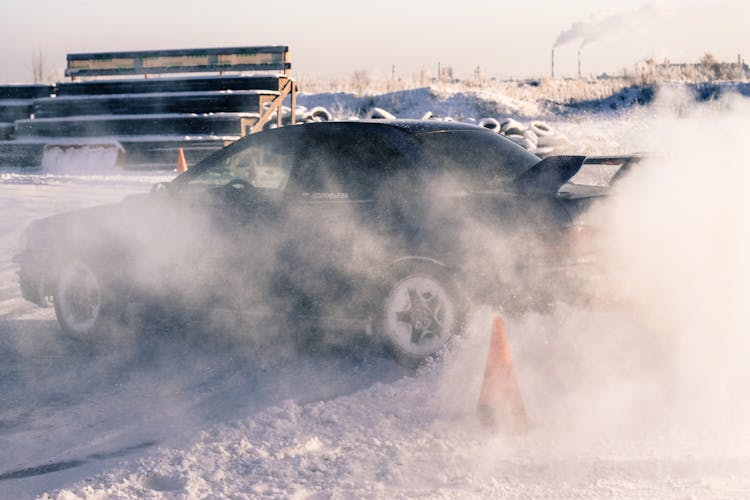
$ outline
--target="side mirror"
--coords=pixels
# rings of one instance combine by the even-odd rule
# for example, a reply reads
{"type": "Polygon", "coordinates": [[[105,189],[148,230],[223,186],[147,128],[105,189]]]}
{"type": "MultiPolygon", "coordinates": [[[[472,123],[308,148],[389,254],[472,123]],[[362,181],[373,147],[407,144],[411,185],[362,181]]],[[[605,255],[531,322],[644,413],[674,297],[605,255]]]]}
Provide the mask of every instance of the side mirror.
{"type": "Polygon", "coordinates": [[[153,185],[152,185],[151,189],[151,193],[165,193],[169,191],[169,183],[167,182],[160,182],[153,185]]]}

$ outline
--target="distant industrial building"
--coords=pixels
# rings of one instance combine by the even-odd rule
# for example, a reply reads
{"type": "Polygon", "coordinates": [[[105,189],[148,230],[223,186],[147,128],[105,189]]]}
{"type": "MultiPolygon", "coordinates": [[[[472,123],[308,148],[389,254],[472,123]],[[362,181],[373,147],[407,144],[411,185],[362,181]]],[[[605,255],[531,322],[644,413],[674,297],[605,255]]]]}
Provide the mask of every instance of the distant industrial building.
{"type": "Polygon", "coordinates": [[[696,63],[675,63],[665,58],[663,63],[658,63],[651,58],[638,64],[638,73],[645,77],[660,80],[689,80],[693,81],[738,80],[745,80],[750,78],[750,67],[739,54],[735,62],[719,62],[710,54],[706,54],[696,63]]]}

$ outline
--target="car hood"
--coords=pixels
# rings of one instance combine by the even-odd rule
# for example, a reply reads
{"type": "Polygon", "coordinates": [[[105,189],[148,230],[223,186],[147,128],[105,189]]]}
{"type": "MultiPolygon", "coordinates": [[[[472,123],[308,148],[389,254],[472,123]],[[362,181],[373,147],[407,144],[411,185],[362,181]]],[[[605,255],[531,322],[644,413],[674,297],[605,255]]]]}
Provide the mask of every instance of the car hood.
{"type": "Polygon", "coordinates": [[[25,248],[21,248],[19,253],[24,251],[43,252],[41,251],[54,252],[59,250],[61,245],[81,245],[82,250],[88,242],[96,242],[119,241],[126,237],[131,238],[133,230],[145,226],[144,222],[163,217],[171,211],[168,204],[151,195],[129,197],[117,203],[96,206],[57,214],[33,221],[25,230],[25,248]]]}

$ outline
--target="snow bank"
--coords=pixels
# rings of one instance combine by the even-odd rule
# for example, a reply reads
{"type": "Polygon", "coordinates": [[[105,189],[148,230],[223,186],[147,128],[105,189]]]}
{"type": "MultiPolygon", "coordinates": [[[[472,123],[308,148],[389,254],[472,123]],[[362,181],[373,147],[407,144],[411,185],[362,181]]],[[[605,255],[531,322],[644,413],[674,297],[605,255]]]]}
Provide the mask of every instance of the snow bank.
{"type": "MultiPolygon", "coordinates": [[[[578,367],[580,379],[573,381],[575,359],[546,358],[554,365],[545,369],[543,353],[554,355],[572,351],[567,335],[584,326],[586,341],[594,338],[592,327],[571,321],[547,325],[545,350],[540,350],[543,340],[526,338],[540,333],[540,317],[509,322],[509,334],[521,368],[535,356],[537,364],[518,373],[535,427],[529,435],[513,436],[494,434],[479,426],[474,413],[483,368],[475,360],[484,358],[489,324],[486,311],[475,318],[470,336],[453,347],[442,362],[422,369],[416,376],[374,385],[350,395],[304,404],[286,400],[246,419],[204,429],[185,447],[159,449],[145,458],[133,461],[50,496],[58,499],[115,498],[415,498],[685,498],[686,491],[704,498],[720,498],[750,486],[750,478],[743,474],[750,462],[747,455],[736,455],[737,443],[713,442],[709,451],[696,451],[696,435],[679,430],[657,429],[644,417],[639,423],[643,434],[611,432],[622,422],[595,421],[605,410],[607,419],[616,412],[605,403],[618,403],[629,419],[637,410],[624,403],[643,403],[647,397],[622,399],[622,387],[608,387],[617,395],[607,398],[602,386],[597,394],[585,385],[600,385],[588,366],[578,367]],[[548,377],[544,403],[529,388],[530,370],[548,377]],[[575,397],[580,406],[565,408],[567,415],[554,406],[582,389],[591,396],[587,402],[575,397]],[[577,391],[564,386],[575,382],[577,391]],[[571,425],[587,421],[586,427],[571,425]]],[[[599,326],[623,323],[622,316],[599,315],[599,326]]],[[[575,348],[591,353],[597,346],[579,346],[575,348]]],[[[611,362],[617,353],[600,350],[611,362]]],[[[625,364],[604,373],[608,379],[625,364]]],[[[628,381],[634,391],[644,381],[628,381]]],[[[612,344],[613,339],[599,339],[599,343],[612,344]]]]}

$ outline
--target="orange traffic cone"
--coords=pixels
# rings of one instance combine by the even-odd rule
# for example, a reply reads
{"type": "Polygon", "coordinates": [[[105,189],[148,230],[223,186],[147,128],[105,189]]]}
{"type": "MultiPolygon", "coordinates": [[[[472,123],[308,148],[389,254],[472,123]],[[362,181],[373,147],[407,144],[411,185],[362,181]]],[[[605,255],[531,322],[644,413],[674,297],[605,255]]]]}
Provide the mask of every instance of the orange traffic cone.
{"type": "Polygon", "coordinates": [[[477,413],[480,421],[484,426],[496,430],[504,430],[511,433],[522,433],[528,430],[528,424],[527,417],[514,371],[512,359],[505,332],[504,323],[501,317],[494,316],[492,326],[492,333],[484,377],[477,409],[477,413]]]}
{"type": "Polygon", "coordinates": [[[175,170],[178,173],[182,173],[186,171],[187,171],[188,167],[185,157],[183,148],[180,148],[178,154],[178,159],[177,164],[175,170]]]}

